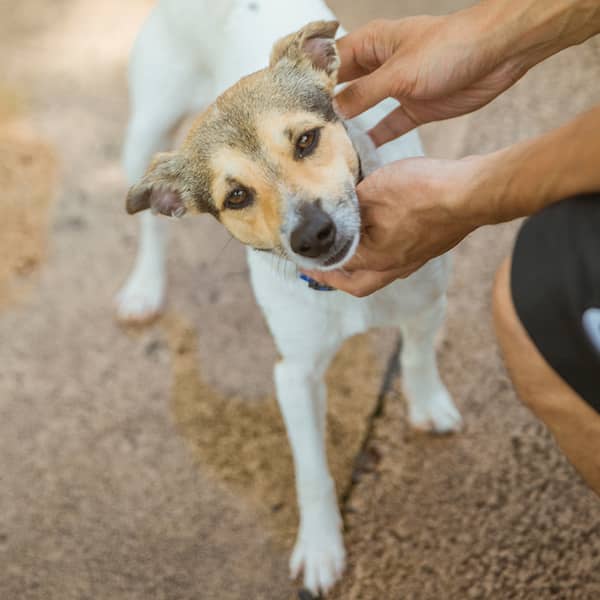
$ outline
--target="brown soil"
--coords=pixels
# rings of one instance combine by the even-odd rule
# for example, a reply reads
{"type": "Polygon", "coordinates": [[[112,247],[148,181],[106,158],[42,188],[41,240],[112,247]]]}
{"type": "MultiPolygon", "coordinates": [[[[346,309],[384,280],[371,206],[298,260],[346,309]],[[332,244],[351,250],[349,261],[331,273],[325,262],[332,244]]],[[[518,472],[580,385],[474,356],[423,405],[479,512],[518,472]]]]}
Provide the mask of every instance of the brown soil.
{"type": "MultiPolygon", "coordinates": [[[[242,397],[226,396],[203,381],[197,350],[197,331],[177,317],[172,315],[162,321],[172,355],[173,380],[172,389],[172,406],[179,429],[195,451],[199,465],[217,481],[226,485],[237,495],[243,495],[262,516],[263,522],[288,548],[293,541],[297,525],[293,464],[283,422],[274,396],[250,401],[242,397]]],[[[374,359],[370,335],[362,335],[347,342],[335,358],[327,377],[329,396],[328,451],[332,471],[340,499],[349,491],[357,456],[360,452],[370,423],[370,417],[376,408],[384,364],[374,359]]]]}
{"type": "Polygon", "coordinates": [[[31,274],[43,259],[46,248],[49,211],[52,202],[56,180],[56,159],[51,147],[31,133],[31,127],[21,114],[23,101],[16,93],[0,88],[0,190],[0,213],[2,217],[0,223],[0,307],[16,299],[24,290],[31,274]]]}
{"type": "MultiPolygon", "coordinates": [[[[277,353],[251,292],[244,252],[209,218],[185,219],[173,226],[170,246],[168,319],[128,336],[114,324],[111,301],[134,261],[137,222],[123,213],[126,186],[118,158],[127,117],[125,70],[130,45],[151,3],[147,0],[0,2],[0,56],[8,88],[0,93],[0,305],[0,549],[0,598],[10,600],[240,600],[277,600],[297,597],[297,585],[288,581],[287,564],[296,515],[289,449],[273,396],[271,369],[277,353]],[[50,211],[59,161],[62,177],[55,209],[50,211]],[[24,281],[36,292],[22,295],[24,281]]],[[[478,230],[456,249],[446,337],[439,351],[442,375],[465,418],[466,432],[442,439],[413,433],[407,426],[398,382],[384,395],[382,415],[370,420],[396,336],[377,333],[349,341],[330,371],[330,459],[343,503],[349,568],[331,600],[564,600],[600,599],[600,505],[560,453],[550,436],[519,403],[503,370],[490,323],[490,291],[495,269],[511,249],[517,224],[478,230]]],[[[428,152],[434,156],[455,157],[486,152],[546,131],[600,101],[600,43],[600,38],[566,51],[537,68],[490,106],[466,118],[422,128],[428,152]]],[[[345,25],[355,26],[369,17],[448,12],[471,3],[467,0],[331,0],[345,25]]]]}

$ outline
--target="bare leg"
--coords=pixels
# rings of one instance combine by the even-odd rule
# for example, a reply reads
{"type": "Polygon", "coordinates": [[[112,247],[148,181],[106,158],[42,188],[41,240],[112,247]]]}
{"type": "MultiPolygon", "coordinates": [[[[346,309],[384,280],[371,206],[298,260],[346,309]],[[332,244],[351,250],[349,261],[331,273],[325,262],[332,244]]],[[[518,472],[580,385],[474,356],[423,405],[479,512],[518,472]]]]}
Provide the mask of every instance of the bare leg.
{"type": "Polygon", "coordinates": [[[520,321],[514,307],[510,286],[510,262],[508,258],[498,271],[494,289],[494,317],[497,334],[507,368],[519,397],[548,428],[567,457],[595,492],[600,495],[600,416],[567,385],[548,364],[532,342],[520,321]]]}

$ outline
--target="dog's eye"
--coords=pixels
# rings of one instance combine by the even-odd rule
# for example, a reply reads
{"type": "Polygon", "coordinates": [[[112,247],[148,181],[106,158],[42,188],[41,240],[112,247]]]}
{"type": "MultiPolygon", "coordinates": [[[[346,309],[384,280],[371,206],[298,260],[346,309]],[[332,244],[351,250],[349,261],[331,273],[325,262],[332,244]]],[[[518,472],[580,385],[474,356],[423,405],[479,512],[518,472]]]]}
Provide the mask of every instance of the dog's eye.
{"type": "Polygon", "coordinates": [[[239,209],[244,208],[250,205],[253,201],[253,195],[250,190],[240,187],[233,190],[227,197],[224,203],[224,207],[230,209],[239,209]]]}
{"type": "Polygon", "coordinates": [[[316,128],[305,132],[298,137],[295,148],[295,156],[300,159],[312,154],[316,148],[318,144],[320,136],[320,129],[316,128]]]}

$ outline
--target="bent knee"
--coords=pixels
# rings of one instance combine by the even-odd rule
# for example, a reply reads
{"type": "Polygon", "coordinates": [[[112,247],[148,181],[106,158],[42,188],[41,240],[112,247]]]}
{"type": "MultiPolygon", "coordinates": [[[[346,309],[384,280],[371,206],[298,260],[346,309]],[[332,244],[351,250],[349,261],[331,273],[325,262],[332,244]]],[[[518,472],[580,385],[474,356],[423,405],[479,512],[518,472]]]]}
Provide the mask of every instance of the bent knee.
{"type": "Polygon", "coordinates": [[[544,389],[548,381],[546,377],[549,368],[530,339],[516,311],[511,290],[511,257],[507,257],[497,271],[493,287],[493,295],[492,299],[494,324],[497,338],[505,364],[510,377],[517,390],[519,399],[527,406],[540,416],[552,407],[551,393],[545,393],[544,389]]]}
{"type": "Polygon", "coordinates": [[[506,345],[512,345],[518,340],[519,334],[523,336],[525,335],[514,307],[511,293],[510,280],[511,258],[506,258],[497,270],[493,286],[492,297],[492,302],[494,325],[499,343],[503,351],[506,345]]]}

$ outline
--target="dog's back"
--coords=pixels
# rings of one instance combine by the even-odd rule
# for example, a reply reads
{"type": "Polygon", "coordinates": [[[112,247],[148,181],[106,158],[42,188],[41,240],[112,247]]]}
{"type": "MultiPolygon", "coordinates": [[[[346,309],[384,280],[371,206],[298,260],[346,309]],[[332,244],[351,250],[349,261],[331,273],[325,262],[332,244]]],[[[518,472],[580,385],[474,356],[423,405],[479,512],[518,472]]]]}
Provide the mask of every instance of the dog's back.
{"type": "MultiPolygon", "coordinates": [[[[286,32],[293,31],[310,21],[334,19],[334,15],[322,0],[159,0],[144,29],[151,29],[154,40],[158,30],[180,54],[179,59],[187,64],[190,60],[203,75],[211,74],[215,83],[214,96],[219,94],[243,76],[265,67],[273,44],[286,32]]],[[[139,38],[142,44],[145,34],[143,29],[139,38]]]]}

